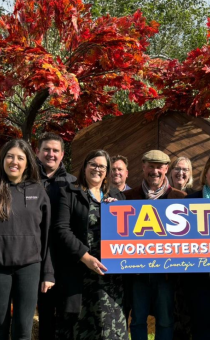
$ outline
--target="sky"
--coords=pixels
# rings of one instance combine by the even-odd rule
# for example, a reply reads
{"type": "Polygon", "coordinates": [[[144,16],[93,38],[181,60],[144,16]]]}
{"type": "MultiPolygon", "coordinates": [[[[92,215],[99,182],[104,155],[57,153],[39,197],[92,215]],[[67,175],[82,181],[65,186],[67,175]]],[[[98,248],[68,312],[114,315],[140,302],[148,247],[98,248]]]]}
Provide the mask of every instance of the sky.
{"type": "Polygon", "coordinates": [[[7,11],[12,12],[14,4],[14,0],[0,0],[0,7],[6,8],[4,9],[7,11]]]}
{"type": "MultiPolygon", "coordinates": [[[[14,4],[14,1],[16,0],[0,0],[0,7],[2,7],[6,9],[7,11],[12,12],[14,4]]],[[[210,0],[202,0],[205,2],[210,6],[210,0]]]]}

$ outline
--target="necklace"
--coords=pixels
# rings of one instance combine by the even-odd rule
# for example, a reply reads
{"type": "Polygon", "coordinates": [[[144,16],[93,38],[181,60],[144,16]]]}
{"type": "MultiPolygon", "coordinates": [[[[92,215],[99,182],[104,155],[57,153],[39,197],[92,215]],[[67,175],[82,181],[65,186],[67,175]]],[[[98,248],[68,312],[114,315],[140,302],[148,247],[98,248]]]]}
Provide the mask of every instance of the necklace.
{"type": "Polygon", "coordinates": [[[203,188],[203,198],[210,198],[210,187],[208,185],[204,185],[203,188]]]}

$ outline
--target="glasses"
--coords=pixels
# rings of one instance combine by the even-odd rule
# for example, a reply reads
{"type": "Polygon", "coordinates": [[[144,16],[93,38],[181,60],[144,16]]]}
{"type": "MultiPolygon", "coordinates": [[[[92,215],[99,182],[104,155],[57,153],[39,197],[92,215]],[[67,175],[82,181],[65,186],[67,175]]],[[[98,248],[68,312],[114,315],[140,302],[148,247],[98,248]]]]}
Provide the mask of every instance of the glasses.
{"type": "Polygon", "coordinates": [[[185,173],[187,173],[189,170],[189,168],[185,168],[175,167],[173,168],[175,172],[181,172],[181,171],[185,173]]]}
{"type": "Polygon", "coordinates": [[[99,165],[93,162],[88,162],[89,165],[91,169],[95,169],[94,170],[98,168],[100,170],[98,171],[105,172],[107,170],[107,166],[105,165],[99,165]]]}

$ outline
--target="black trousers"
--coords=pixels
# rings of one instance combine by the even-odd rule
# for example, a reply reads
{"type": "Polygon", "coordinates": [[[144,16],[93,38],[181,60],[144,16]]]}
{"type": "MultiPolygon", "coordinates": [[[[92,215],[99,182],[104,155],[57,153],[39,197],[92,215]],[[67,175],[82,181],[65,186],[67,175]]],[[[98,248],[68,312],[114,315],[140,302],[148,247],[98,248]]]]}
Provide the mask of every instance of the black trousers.
{"type": "Polygon", "coordinates": [[[38,288],[40,277],[40,263],[36,263],[30,265],[18,267],[0,267],[0,340],[8,340],[11,317],[10,318],[11,310],[11,298],[13,302],[13,314],[11,332],[11,340],[30,340],[33,323],[33,318],[37,302],[38,288]]]}
{"type": "Polygon", "coordinates": [[[210,315],[209,311],[210,305],[210,278],[209,273],[188,273],[182,274],[182,278],[184,285],[184,290],[189,309],[189,313],[191,318],[192,340],[210,340],[210,315]]]}
{"type": "Polygon", "coordinates": [[[54,340],[55,338],[55,327],[56,319],[55,315],[56,309],[56,287],[54,286],[49,290],[48,289],[47,293],[42,293],[39,289],[38,301],[39,323],[39,340],[54,340]]]}

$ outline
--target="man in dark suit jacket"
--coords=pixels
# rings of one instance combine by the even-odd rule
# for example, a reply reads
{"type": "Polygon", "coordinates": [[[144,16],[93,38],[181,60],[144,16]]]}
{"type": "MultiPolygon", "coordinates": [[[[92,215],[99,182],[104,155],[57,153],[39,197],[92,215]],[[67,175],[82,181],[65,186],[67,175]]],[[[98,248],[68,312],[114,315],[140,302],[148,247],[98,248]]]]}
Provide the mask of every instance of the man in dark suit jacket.
{"type": "MultiPolygon", "coordinates": [[[[147,318],[152,306],[156,320],[156,331],[155,340],[172,340],[173,336],[173,324],[174,302],[174,290],[172,276],[163,274],[138,274],[133,276],[132,299],[132,319],[130,328],[132,340],[147,340],[147,318]]],[[[124,192],[127,200],[156,199],[178,199],[182,198],[187,194],[170,186],[166,176],[170,159],[168,155],[159,150],[152,150],[145,153],[142,158],[142,166],[144,178],[140,186],[124,192]]]]}

